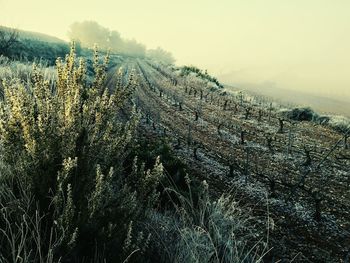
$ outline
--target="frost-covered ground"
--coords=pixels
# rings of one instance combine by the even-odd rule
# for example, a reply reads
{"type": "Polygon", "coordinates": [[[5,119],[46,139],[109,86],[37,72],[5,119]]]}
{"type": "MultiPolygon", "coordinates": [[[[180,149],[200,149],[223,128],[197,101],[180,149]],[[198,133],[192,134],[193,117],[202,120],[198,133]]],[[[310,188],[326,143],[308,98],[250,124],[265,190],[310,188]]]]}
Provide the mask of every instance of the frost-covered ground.
{"type": "Polygon", "coordinates": [[[342,139],[342,132],[332,128],[347,124],[347,119],[342,117],[330,117],[327,125],[321,125],[317,122],[289,120],[282,113],[293,108],[293,105],[285,105],[265,98],[244,93],[239,91],[231,93],[221,89],[214,90],[201,78],[191,73],[181,78],[179,69],[163,68],[161,73],[155,68],[144,63],[139,64],[150,85],[144,85],[135,93],[141,104],[151,116],[151,121],[146,127],[160,136],[166,136],[172,139],[178,155],[194,172],[209,182],[214,192],[220,193],[235,188],[239,190],[241,197],[246,198],[246,202],[254,203],[264,209],[259,201],[268,196],[273,219],[280,232],[274,234],[276,239],[281,238],[281,235],[289,235],[289,246],[299,247],[308,259],[309,248],[328,244],[334,252],[325,247],[316,250],[311,254],[318,253],[319,259],[335,252],[338,256],[346,250],[344,238],[349,237],[350,199],[348,188],[350,181],[350,151],[344,148],[344,144],[339,144],[334,147],[335,143],[342,139]],[[283,132],[279,132],[279,119],[284,119],[283,132]],[[233,178],[228,177],[230,164],[234,167],[233,178]],[[290,224],[302,224],[297,227],[290,224]],[[332,236],[332,245],[328,240],[332,236]],[[317,206],[319,199],[322,206],[317,206]],[[299,240],[301,234],[304,241],[299,240]],[[244,135],[242,144],[242,131],[244,135]],[[320,213],[320,218],[315,214],[320,213]],[[180,110],[179,102],[182,106],[180,110]]]}

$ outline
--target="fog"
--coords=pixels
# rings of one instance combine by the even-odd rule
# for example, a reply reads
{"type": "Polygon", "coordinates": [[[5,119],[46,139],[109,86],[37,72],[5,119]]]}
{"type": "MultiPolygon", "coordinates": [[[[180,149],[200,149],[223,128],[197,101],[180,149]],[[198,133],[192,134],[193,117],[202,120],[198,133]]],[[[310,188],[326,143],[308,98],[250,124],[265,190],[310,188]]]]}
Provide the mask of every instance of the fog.
{"type": "Polygon", "coordinates": [[[109,50],[123,54],[130,55],[141,56],[145,56],[146,52],[146,48],[144,44],[139,43],[134,39],[131,40],[122,38],[119,32],[114,30],[111,30],[100,25],[95,21],[84,21],[80,22],[74,22],[70,27],[68,33],[70,40],[78,42],[84,47],[91,48],[96,44],[100,49],[109,50]]]}
{"type": "Polygon", "coordinates": [[[207,70],[224,82],[238,86],[263,87],[271,83],[274,88],[300,91],[350,101],[350,33],[350,21],[349,17],[350,1],[344,0],[329,1],[325,0],[246,0],[197,0],[187,1],[183,0],[173,1],[157,0],[141,1],[131,0],[127,1],[109,0],[92,1],[80,0],[73,1],[67,0],[56,1],[34,0],[29,1],[11,0],[0,0],[0,24],[50,34],[68,40],[68,28],[76,21],[98,21],[102,26],[117,31],[124,39],[135,39],[150,49],[155,49],[159,46],[173,53],[178,65],[191,64],[207,70]]]}
{"type": "Polygon", "coordinates": [[[94,21],[84,21],[80,22],[74,22],[70,27],[68,33],[70,40],[80,44],[84,47],[89,48],[93,48],[96,44],[99,49],[108,50],[114,53],[127,55],[141,57],[148,57],[167,64],[173,64],[175,61],[171,52],[163,50],[162,48],[158,47],[155,49],[151,49],[147,50],[145,45],[141,43],[134,39],[127,39],[123,38],[119,32],[115,30],[111,30],[105,27],[101,26],[98,22],[94,21]]]}

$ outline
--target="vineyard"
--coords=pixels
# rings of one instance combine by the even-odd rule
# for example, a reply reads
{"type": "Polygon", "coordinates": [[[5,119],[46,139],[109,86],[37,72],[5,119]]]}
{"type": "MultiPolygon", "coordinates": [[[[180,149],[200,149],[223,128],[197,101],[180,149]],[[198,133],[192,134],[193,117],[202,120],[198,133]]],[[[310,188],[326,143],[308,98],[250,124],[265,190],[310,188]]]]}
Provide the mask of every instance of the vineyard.
{"type": "Polygon", "coordinates": [[[0,175],[0,262],[221,262],[350,262],[350,121],[344,117],[321,116],[307,108],[293,108],[277,103],[269,98],[226,88],[214,77],[193,66],[179,68],[162,64],[152,59],[114,54],[100,58],[97,50],[87,52],[79,62],[74,45],[64,61],[58,58],[56,68],[44,63],[34,64],[0,57],[1,128],[0,175]]]}
{"type": "Polygon", "coordinates": [[[168,138],[174,151],[190,168],[189,174],[209,183],[211,196],[219,196],[223,193],[231,192],[241,203],[250,206],[257,216],[268,211],[269,219],[269,244],[271,250],[266,257],[275,262],[291,262],[348,262],[350,255],[350,149],[347,139],[350,133],[346,130],[338,131],[330,127],[309,121],[296,121],[285,118],[279,105],[264,98],[238,92],[224,91],[206,80],[192,75],[182,76],[174,68],[162,67],[144,60],[130,60],[123,63],[120,67],[126,77],[133,71],[139,84],[134,95],[134,102],[142,115],[141,126],[147,136],[168,138]]]}

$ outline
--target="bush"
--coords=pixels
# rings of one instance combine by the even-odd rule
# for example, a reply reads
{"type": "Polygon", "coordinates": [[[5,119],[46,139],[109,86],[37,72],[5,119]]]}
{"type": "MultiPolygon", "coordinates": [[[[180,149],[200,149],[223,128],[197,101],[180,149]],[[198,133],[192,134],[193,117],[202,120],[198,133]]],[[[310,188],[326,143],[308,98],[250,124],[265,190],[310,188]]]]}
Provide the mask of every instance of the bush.
{"type": "MultiPolygon", "coordinates": [[[[181,68],[180,76],[187,76],[192,73],[196,74],[196,76],[213,83],[219,88],[221,89],[225,87],[214,77],[209,75],[206,70],[203,74],[203,71],[193,66],[185,66],[181,68]]],[[[213,87],[211,88],[214,90],[215,90],[213,87]]]]}
{"type": "Polygon", "coordinates": [[[350,119],[346,117],[342,116],[333,116],[329,117],[328,125],[334,129],[340,132],[346,133],[350,128],[350,119]]]}
{"type": "MultiPolygon", "coordinates": [[[[10,203],[22,200],[23,193],[32,196],[29,209],[25,213],[21,209],[7,214],[0,222],[0,230],[9,235],[11,239],[0,239],[0,252],[4,262],[12,262],[13,257],[26,258],[26,262],[58,262],[84,262],[88,259],[93,262],[115,260],[120,262],[139,248],[141,243],[145,249],[149,237],[146,233],[134,235],[138,230],[138,223],[147,214],[148,208],[153,206],[158,196],[156,188],[162,175],[162,166],[158,160],[153,170],[146,171],[135,166],[131,175],[125,173],[127,157],[133,146],[135,129],[138,123],[138,115],[132,110],[127,116],[120,114],[136,84],[131,78],[127,86],[123,86],[119,83],[112,92],[105,86],[108,55],[101,65],[96,51],[94,57],[94,69],[95,77],[91,85],[86,84],[86,67],[83,59],[76,63],[74,47],[64,61],[57,59],[57,79],[52,86],[35,66],[29,81],[12,80],[4,82],[4,99],[0,104],[0,154],[2,163],[0,170],[2,185],[11,185],[8,189],[10,200],[0,199],[5,210],[10,203]],[[30,245],[20,248],[14,246],[7,224],[10,219],[20,225],[20,221],[27,213],[29,221],[40,217],[40,226],[35,229],[28,228],[28,231],[39,231],[41,243],[25,239],[30,245]]],[[[21,242],[15,237],[14,242],[21,242]]]]}
{"type": "Polygon", "coordinates": [[[286,118],[297,121],[311,121],[317,118],[318,118],[318,114],[314,112],[311,108],[306,107],[303,107],[299,108],[295,108],[286,110],[281,113],[286,117],[286,118]]]}
{"type": "Polygon", "coordinates": [[[330,115],[328,116],[320,115],[312,110],[313,109],[306,107],[308,108],[297,108],[282,110],[280,113],[285,117],[292,120],[299,121],[311,121],[322,125],[326,125],[339,132],[347,132],[348,129],[350,129],[350,122],[349,118],[342,116],[334,116],[330,115]]]}

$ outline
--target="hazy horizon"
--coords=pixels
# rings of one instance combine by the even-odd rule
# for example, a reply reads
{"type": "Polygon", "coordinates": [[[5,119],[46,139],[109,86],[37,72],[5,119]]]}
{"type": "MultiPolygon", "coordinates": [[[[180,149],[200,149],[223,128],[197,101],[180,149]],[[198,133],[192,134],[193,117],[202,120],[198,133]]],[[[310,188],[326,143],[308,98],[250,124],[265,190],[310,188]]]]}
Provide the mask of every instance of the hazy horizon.
{"type": "Polygon", "coordinates": [[[350,10],[350,2],[343,0],[332,1],[308,0],[285,1],[271,0],[231,1],[227,0],[217,1],[163,1],[159,0],[141,1],[120,1],[102,0],[95,2],[62,0],[55,2],[40,0],[25,1],[13,0],[0,0],[0,25],[44,33],[68,40],[67,33],[70,25],[76,21],[93,20],[106,27],[120,32],[123,37],[131,39],[133,38],[151,48],[161,47],[171,52],[176,59],[178,65],[191,64],[207,69],[225,83],[250,83],[255,86],[264,83],[272,83],[277,87],[344,99],[350,98],[350,77],[348,73],[350,66],[350,44],[348,10],[350,10]]]}

